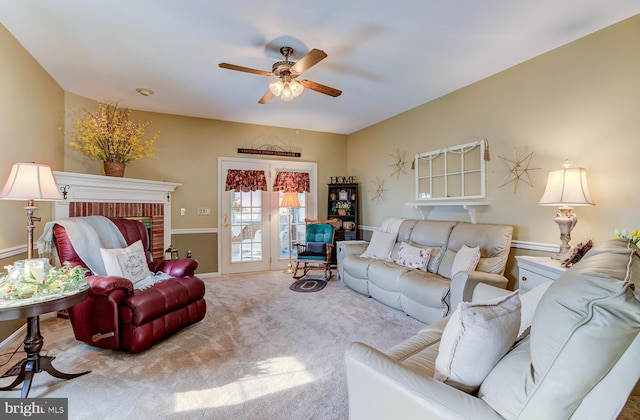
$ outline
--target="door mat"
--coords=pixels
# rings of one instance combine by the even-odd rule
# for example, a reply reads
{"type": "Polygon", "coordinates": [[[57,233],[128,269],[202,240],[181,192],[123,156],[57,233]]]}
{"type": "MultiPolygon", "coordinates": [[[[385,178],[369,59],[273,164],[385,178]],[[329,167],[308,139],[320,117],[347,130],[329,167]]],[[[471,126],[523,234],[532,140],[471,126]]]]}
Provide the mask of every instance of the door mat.
{"type": "Polygon", "coordinates": [[[302,279],[293,283],[289,288],[294,291],[299,292],[316,292],[322,290],[326,286],[327,282],[323,280],[311,279],[302,279]]]}

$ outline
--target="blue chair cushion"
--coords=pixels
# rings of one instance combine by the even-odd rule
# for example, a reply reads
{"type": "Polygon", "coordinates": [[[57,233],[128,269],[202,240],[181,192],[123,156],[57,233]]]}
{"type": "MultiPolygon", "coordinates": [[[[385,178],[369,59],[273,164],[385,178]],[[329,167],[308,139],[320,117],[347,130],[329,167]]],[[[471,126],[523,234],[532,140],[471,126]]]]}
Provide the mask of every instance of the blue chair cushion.
{"type": "Polygon", "coordinates": [[[314,242],[318,242],[331,243],[333,236],[333,226],[329,224],[308,224],[306,227],[306,239],[307,243],[314,242]]]}

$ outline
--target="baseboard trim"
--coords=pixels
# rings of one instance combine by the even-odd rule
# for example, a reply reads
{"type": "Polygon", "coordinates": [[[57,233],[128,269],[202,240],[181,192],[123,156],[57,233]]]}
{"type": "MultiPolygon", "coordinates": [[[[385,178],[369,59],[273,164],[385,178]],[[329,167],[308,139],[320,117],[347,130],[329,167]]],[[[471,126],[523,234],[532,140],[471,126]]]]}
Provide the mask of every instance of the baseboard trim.
{"type": "Polygon", "coordinates": [[[0,259],[3,259],[13,257],[17,255],[24,254],[28,253],[27,252],[27,245],[25,244],[0,250],[0,259]]]}
{"type": "Polygon", "coordinates": [[[20,337],[24,337],[26,333],[27,324],[25,323],[4,340],[0,344],[0,352],[4,354],[5,350],[12,346],[16,340],[20,339],[20,342],[23,342],[25,339],[20,337]]]}

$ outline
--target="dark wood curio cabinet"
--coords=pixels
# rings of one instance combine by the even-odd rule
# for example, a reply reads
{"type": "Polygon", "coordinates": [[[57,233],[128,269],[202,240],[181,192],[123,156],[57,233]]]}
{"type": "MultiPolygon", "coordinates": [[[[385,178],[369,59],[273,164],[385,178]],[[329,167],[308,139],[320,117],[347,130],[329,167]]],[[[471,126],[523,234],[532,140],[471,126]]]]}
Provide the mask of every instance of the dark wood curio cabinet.
{"type": "MultiPolygon", "coordinates": [[[[359,238],[358,230],[359,208],[359,183],[330,183],[328,186],[328,208],[327,210],[328,218],[338,218],[342,222],[340,228],[335,231],[335,241],[355,240],[359,238]]],[[[334,250],[334,257],[336,253],[334,250]]]]}

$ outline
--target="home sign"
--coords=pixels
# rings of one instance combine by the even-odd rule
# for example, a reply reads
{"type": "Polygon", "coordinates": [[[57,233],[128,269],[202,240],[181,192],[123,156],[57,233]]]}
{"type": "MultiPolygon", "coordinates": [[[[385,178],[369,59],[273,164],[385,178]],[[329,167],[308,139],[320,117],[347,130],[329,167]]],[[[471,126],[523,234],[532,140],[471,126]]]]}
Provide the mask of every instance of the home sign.
{"type": "Polygon", "coordinates": [[[333,184],[350,184],[357,183],[357,177],[355,176],[348,176],[350,177],[342,176],[333,176],[331,177],[330,178],[330,183],[333,184]]]}

